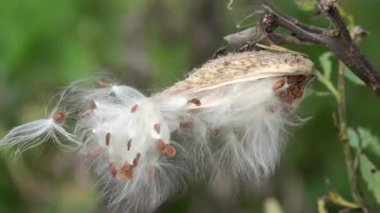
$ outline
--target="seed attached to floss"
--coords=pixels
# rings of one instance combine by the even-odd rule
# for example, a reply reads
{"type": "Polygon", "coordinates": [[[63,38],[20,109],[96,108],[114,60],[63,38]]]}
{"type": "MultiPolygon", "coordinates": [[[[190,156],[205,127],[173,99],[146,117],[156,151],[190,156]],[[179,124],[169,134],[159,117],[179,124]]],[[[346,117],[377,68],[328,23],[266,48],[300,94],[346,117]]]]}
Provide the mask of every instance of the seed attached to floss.
{"type": "Polygon", "coordinates": [[[136,104],[134,104],[131,108],[131,113],[135,113],[137,110],[138,109],[138,105],[136,104]]]}
{"type": "Polygon", "coordinates": [[[175,147],[169,144],[167,144],[166,146],[165,144],[164,153],[170,157],[172,157],[176,155],[176,151],[175,147]]]}
{"type": "Polygon", "coordinates": [[[294,76],[287,76],[286,78],[287,82],[289,85],[293,85],[304,82],[306,78],[305,76],[301,75],[298,75],[294,76]]]}
{"type": "Polygon", "coordinates": [[[195,98],[190,100],[187,102],[194,104],[196,106],[201,106],[201,101],[199,99],[195,98]]]}
{"type": "Polygon", "coordinates": [[[115,177],[117,174],[117,170],[113,164],[112,162],[109,166],[109,172],[112,177],[115,177]]]}
{"type": "Polygon", "coordinates": [[[59,111],[55,113],[53,117],[53,119],[55,123],[59,123],[63,121],[65,117],[65,113],[63,111],[59,111]]]}
{"type": "Polygon", "coordinates": [[[128,179],[132,179],[133,175],[133,172],[134,166],[128,163],[125,163],[122,167],[120,171],[121,171],[122,178],[123,177],[124,177],[128,179]]]}
{"type": "Polygon", "coordinates": [[[156,123],[156,125],[155,123],[153,127],[157,134],[160,134],[161,126],[159,123],[156,123]]]}
{"type": "Polygon", "coordinates": [[[296,98],[300,97],[302,94],[302,89],[297,86],[294,86],[290,88],[289,89],[292,95],[296,98]]]}
{"type": "Polygon", "coordinates": [[[161,139],[159,139],[157,144],[157,148],[160,154],[165,154],[169,156],[169,157],[173,157],[176,153],[176,151],[175,147],[169,144],[167,144],[161,139]]]}
{"type": "Polygon", "coordinates": [[[137,166],[140,159],[141,155],[140,153],[137,153],[136,156],[133,161],[133,166],[136,167],[137,166]]]}
{"type": "Polygon", "coordinates": [[[276,81],[272,87],[273,90],[275,91],[281,88],[285,85],[285,83],[284,79],[279,79],[281,80],[276,81]]]}
{"type": "Polygon", "coordinates": [[[166,146],[165,142],[161,139],[159,139],[157,143],[157,148],[160,154],[164,154],[165,152],[165,146],[166,146]]]}
{"type": "Polygon", "coordinates": [[[107,146],[109,146],[110,141],[111,137],[111,134],[112,133],[108,132],[105,137],[105,141],[107,146]]]}
{"type": "Polygon", "coordinates": [[[182,121],[181,121],[179,125],[180,128],[183,129],[192,130],[193,128],[193,123],[192,122],[182,121]]]}
{"type": "Polygon", "coordinates": [[[131,147],[132,139],[129,139],[127,143],[127,150],[129,151],[131,147]]]}

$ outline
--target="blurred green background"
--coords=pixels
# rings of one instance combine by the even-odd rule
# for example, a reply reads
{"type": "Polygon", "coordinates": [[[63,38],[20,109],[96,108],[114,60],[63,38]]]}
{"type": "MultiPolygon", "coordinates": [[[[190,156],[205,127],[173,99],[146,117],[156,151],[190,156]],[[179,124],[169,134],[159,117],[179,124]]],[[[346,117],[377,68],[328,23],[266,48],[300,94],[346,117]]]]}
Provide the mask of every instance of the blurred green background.
{"type": "MultiPolygon", "coordinates": [[[[206,61],[223,43],[223,36],[237,31],[236,26],[249,24],[255,21],[257,16],[244,20],[258,8],[255,0],[235,0],[232,10],[227,9],[228,0],[197,0],[189,1],[165,0],[0,0],[0,137],[16,125],[44,116],[46,104],[55,93],[73,81],[93,76],[99,72],[111,73],[117,82],[133,86],[147,93],[160,90],[183,78],[186,73],[206,61]]],[[[333,123],[332,114],[336,112],[336,106],[332,97],[321,97],[310,95],[302,106],[300,112],[303,117],[313,117],[305,125],[295,130],[290,139],[281,164],[274,177],[255,193],[241,195],[235,200],[227,202],[215,193],[206,190],[200,186],[192,186],[187,194],[165,204],[158,212],[262,212],[265,205],[271,202],[270,198],[275,198],[286,212],[316,212],[316,200],[327,192],[328,187],[333,187],[349,200],[350,196],[342,151],[333,123]],[[328,178],[330,185],[325,185],[328,178]]],[[[63,153],[48,145],[41,149],[29,151],[19,160],[15,162],[6,157],[0,158],[0,212],[107,212],[96,185],[96,179],[88,169],[88,164],[72,153],[63,153]]],[[[364,126],[380,137],[380,101],[365,87],[360,87],[347,82],[347,111],[349,124],[364,126]]],[[[380,2],[372,0],[342,0],[343,7],[355,17],[357,23],[370,32],[370,36],[362,43],[362,50],[379,68],[380,31],[378,15],[380,2]]],[[[305,12],[298,9],[293,1],[273,0],[273,4],[303,21],[327,27],[331,24],[321,16],[314,16],[313,12],[305,12]]],[[[318,57],[327,50],[322,46],[291,47],[306,53],[318,64],[318,57]]],[[[323,91],[323,87],[316,81],[312,90],[323,91]]]]}

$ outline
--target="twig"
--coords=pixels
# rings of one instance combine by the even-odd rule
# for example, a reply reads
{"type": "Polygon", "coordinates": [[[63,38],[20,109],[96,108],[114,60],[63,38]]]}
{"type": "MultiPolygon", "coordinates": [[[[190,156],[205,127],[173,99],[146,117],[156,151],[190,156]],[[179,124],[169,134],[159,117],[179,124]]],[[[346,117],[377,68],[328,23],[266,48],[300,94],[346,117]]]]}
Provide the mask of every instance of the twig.
{"type": "MultiPolygon", "coordinates": [[[[358,135],[359,139],[359,146],[356,153],[354,158],[353,158],[348,140],[347,131],[348,133],[347,124],[346,110],[345,95],[345,78],[344,74],[345,70],[345,65],[340,59],[339,64],[338,85],[339,99],[337,99],[338,108],[339,124],[339,129],[338,127],[340,141],[341,141],[343,148],[347,170],[348,172],[350,184],[351,189],[354,200],[361,205],[364,212],[367,212],[367,210],[362,193],[361,193],[358,181],[360,156],[362,151],[361,144],[362,143],[360,134],[357,128],[354,129],[358,135]]],[[[343,13],[343,14],[348,20],[348,24],[351,32],[348,36],[352,35],[354,44],[355,43],[358,47],[363,39],[367,34],[363,29],[355,25],[353,17],[343,13]]]]}
{"type": "Polygon", "coordinates": [[[361,54],[359,49],[350,35],[346,25],[336,6],[337,0],[320,0],[319,5],[320,10],[331,20],[334,25],[334,29],[326,29],[302,23],[295,19],[283,14],[267,4],[263,4],[262,6],[264,10],[261,20],[255,27],[251,28],[252,34],[246,36],[244,39],[240,38],[239,39],[252,43],[260,43],[268,45],[275,44],[282,44],[286,43],[295,44],[320,44],[324,45],[338,56],[343,63],[356,75],[368,85],[376,95],[380,98],[380,75],[372,64],[368,60],[365,56],[361,54]],[[275,31],[279,26],[291,32],[289,35],[276,32],[275,31]]]}
{"type": "Polygon", "coordinates": [[[360,193],[358,184],[357,179],[357,174],[354,166],[354,162],[348,141],[349,139],[347,133],[346,109],[345,100],[345,84],[344,69],[345,67],[341,60],[339,62],[338,88],[339,95],[337,99],[338,109],[338,131],[339,139],[343,147],[343,152],[345,157],[345,161],[347,169],[349,180],[352,195],[355,201],[356,202],[361,205],[363,202],[363,200],[360,193]]]}

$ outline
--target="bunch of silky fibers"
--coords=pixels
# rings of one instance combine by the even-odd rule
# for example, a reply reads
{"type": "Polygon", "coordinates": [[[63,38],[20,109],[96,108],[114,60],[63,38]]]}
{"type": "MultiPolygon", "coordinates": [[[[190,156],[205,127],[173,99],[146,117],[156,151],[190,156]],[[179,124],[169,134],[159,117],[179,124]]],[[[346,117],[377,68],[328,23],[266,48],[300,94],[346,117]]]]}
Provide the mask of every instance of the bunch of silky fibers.
{"type": "Polygon", "coordinates": [[[257,181],[273,173],[280,156],[288,126],[294,126],[294,113],[304,96],[305,90],[313,76],[314,69],[312,62],[303,55],[297,53],[262,50],[228,54],[209,61],[202,66],[190,72],[187,78],[160,92],[146,96],[135,89],[127,86],[114,84],[110,81],[99,80],[75,82],[61,93],[55,106],[47,118],[30,122],[14,128],[0,141],[0,148],[13,148],[16,156],[45,142],[55,143],[65,149],[77,151],[87,159],[91,159],[93,167],[99,176],[110,209],[126,212],[151,212],[170,197],[184,191],[189,182],[201,177],[207,177],[211,183],[221,177],[227,176],[234,183],[257,181]]]}

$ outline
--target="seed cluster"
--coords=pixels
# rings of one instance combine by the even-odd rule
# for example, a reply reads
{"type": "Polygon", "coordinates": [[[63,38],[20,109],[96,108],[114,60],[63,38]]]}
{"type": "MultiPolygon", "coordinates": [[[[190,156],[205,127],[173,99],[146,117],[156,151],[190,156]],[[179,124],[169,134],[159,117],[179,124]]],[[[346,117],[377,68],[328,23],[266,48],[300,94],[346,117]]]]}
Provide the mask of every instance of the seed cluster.
{"type": "Polygon", "coordinates": [[[301,97],[303,94],[308,81],[307,77],[303,75],[296,75],[294,76],[286,76],[282,78],[275,83],[272,88],[276,93],[277,96],[282,100],[287,102],[291,102],[301,97]]]}

